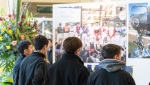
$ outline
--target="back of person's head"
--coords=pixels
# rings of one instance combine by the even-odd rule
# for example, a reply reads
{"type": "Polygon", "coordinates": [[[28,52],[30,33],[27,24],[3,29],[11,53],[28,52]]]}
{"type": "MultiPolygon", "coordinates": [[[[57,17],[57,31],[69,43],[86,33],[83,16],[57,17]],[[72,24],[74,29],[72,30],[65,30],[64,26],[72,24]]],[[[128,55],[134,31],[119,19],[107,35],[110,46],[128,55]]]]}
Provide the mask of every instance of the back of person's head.
{"type": "Polygon", "coordinates": [[[82,43],[80,39],[76,37],[69,37],[65,39],[63,43],[63,46],[66,53],[77,54],[75,52],[80,48],[82,47],[82,43]]]}
{"type": "Polygon", "coordinates": [[[28,49],[29,45],[31,45],[31,42],[30,42],[26,40],[22,40],[24,41],[20,41],[17,45],[17,50],[22,54],[24,54],[24,50],[27,49],[28,49]]]}
{"type": "Polygon", "coordinates": [[[115,56],[119,56],[121,53],[121,47],[117,45],[113,44],[108,44],[104,46],[103,45],[102,52],[101,53],[104,59],[114,59],[115,56]]]}
{"type": "Polygon", "coordinates": [[[39,36],[36,36],[34,40],[34,44],[35,50],[41,50],[45,45],[48,46],[48,40],[45,36],[41,35],[37,35],[39,36]]]}

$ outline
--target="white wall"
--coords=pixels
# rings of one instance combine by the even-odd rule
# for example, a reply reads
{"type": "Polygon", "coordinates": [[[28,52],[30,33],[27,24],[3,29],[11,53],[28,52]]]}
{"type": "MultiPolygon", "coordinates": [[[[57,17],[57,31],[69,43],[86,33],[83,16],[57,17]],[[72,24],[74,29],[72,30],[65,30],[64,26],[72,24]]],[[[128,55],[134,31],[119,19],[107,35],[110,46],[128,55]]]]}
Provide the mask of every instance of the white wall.
{"type": "Polygon", "coordinates": [[[5,13],[7,13],[7,0],[0,0],[0,8],[4,9],[5,13]]]}
{"type": "Polygon", "coordinates": [[[127,59],[127,65],[131,66],[129,65],[133,66],[133,76],[137,85],[148,85],[148,84],[150,81],[150,68],[149,67],[150,63],[150,59],[144,59],[140,58],[138,59],[127,59]]]}

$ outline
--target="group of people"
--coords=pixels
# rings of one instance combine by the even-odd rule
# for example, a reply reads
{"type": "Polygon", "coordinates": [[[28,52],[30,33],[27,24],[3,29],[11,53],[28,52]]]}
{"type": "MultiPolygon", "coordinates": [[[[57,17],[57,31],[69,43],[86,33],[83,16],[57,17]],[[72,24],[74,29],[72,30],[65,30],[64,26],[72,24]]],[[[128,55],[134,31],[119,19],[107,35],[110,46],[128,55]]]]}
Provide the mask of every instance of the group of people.
{"type": "Polygon", "coordinates": [[[57,41],[61,40],[60,39],[64,40],[65,38],[74,36],[79,38],[81,39],[84,46],[90,46],[90,43],[94,43],[94,46],[99,45],[104,45],[110,43],[116,44],[121,46],[125,46],[126,40],[126,28],[125,23],[119,23],[109,22],[105,22],[104,21],[103,26],[100,26],[99,24],[99,22],[95,22],[97,23],[86,24],[88,23],[82,23],[82,27],[80,24],[81,23],[65,23],[65,26],[62,26],[62,25],[60,22],[59,25],[56,30],[57,34],[57,41]]]}
{"type": "Polygon", "coordinates": [[[129,73],[122,70],[121,68],[125,66],[125,62],[124,62],[120,60],[121,56],[121,49],[122,49],[119,45],[113,44],[108,44],[104,46],[103,47],[101,53],[104,59],[99,64],[100,69],[90,75],[89,71],[88,70],[84,65],[83,61],[79,58],[80,53],[83,45],[80,39],[76,37],[69,37],[65,39],[63,43],[63,47],[65,51],[61,59],[52,64],[51,62],[52,62],[50,58],[46,55],[50,55],[51,50],[52,46],[52,42],[45,37],[46,36],[39,35],[34,38],[34,46],[32,46],[30,42],[26,40],[19,42],[17,46],[18,50],[20,53],[20,55],[15,63],[14,67],[13,72],[14,85],[135,85],[134,79],[132,77],[129,73]]]}

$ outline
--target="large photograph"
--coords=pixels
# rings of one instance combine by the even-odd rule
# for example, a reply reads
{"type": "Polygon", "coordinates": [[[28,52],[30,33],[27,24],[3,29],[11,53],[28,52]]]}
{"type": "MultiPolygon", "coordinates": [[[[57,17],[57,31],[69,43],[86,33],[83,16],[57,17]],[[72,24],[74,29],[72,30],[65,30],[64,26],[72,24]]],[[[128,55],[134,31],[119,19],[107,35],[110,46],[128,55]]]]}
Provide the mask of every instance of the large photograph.
{"type": "MultiPolygon", "coordinates": [[[[80,55],[81,56],[79,56],[84,63],[99,63],[103,58],[101,55],[101,50],[104,45],[111,43],[120,45],[122,48],[122,58],[120,58],[124,61],[126,61],[126,30],[127,28],[126,23],[127,5],[125,4],[116,4],[100,5],[91,3],[91,6],[88,5],[90,4],[85,4],[73,7],[67,6],[69,7],[59,6],[60,5],[54,6],[54,8],[56,11],[54,11],[54,22],[55,34],[56,44],[55,42],[56,48],[56,58],[55,56],[56,61],[61,58],[61,57],[64,52],[62,45],[63,42],[65,38],[72,36],[78,37],[82,41],[83,45],[80,55]]],[[[97,67],[97,65],[95,65],[95,70],[97,67]]],[[[90,67],[90,64],[87,66],[90,67]]]]}
{"type": "Polygon", "coordinates": [[[126,14],[127,9],[126,8],[126,4],[110,4],[108,5],[99,5],[94,7],[90,7],[85,5],[82,6],[82,17],[81,15],[82,20],[81,35],[80,40],[81,38],[82,42],[84,45],[80,55],[81,59],[85,62],[83,63],[99,63],[103,58],[101,55],[101,50],[103,46],[110,43],[120,45],[122,48],[122,55],[121,59],[124,61],[126,61],[126,28],[126,14]],[[85,26],[88,31],[89,32],[85,32],[82,30],[85,26]]]}
{"type": "Polygon", "coordinates": [[[129,6],[129,18],[128,16],[129,20],[128,22],[129,26],[129,43],[128,41],[129,45],[129,58],[150,58],[150,42],[149,44],[150,40],[150,5],[147,3],[130,3],[129,6]]]}

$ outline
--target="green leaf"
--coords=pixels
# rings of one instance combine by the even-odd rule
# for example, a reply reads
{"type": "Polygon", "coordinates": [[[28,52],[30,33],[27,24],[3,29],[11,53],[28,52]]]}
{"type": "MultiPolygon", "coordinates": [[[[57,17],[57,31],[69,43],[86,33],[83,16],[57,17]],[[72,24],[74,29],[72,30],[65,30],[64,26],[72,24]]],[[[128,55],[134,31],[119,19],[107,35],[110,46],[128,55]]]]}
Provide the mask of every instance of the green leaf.
{"type": "Polygon", "coordinates": [[[1,57],[4,57],[9,56],[8,52],[3,52],[5,53],[2,53],[1,57]]]}
{"type": "Polygon", "coordinates": [[[19,29],[16,29],[17,34],[20,35],[20,33],[19,29]]]}
{"type": "Polygon", "coordinates": [[[31,20],[33,20],[33,14],[32,13],[30,14],[31,20]]]}
{"type": "Polygon", "coordinates": [[[26,18],[30,17],[29,16],[29,11],[27,9],[26,14],[26,18]]]}

